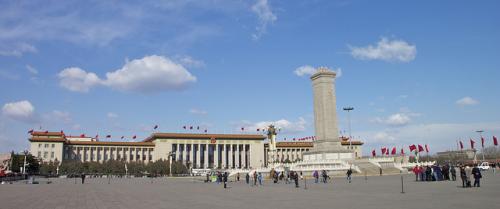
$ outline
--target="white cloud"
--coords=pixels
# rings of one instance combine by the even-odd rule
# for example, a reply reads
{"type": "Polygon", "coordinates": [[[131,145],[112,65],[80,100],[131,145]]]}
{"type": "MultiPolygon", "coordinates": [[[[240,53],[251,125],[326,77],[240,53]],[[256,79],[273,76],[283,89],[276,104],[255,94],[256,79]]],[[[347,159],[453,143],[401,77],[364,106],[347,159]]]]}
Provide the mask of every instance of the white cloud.
{"type": "Polygon", "coordinates": [[[71,91],[82,92],[87,92],[93,87],[99,85],[107,86],[120,91],[148,93],[175,90],[180,90],[185,88],[190,84],[196,82],[196,77],[192,75],[189,71],[180,64],[174,62],[168,58],[161,56],[154,55],[147,56],[141,59],[136,59],[126,63],[122,68],[115,71],[106,73],[106,80],[100,79],[95,73],[87,72],[77,67],[67,68],[62,71],[58,74],[61,86],[71,91]]]}
{"type": "Polygon", "coordinates": [[[72,121],[72,119],[70,113],[66,111],[54,110],[51,112],[43,115],[44,119],[44,122],[58,125],[62,123],[63,124],[67,125],[71,123],[72,121]]]}
{"type": "Polygon", "coordinates": [[[194,59],[193,57],[187,56],[178,56],[174,58],[176,59],[175,60],[184,66],[189,67],[196,68],[200,68],[205,67],[205,63],[201,60],[194,59]]]}
{"type": "Polygon", "coordinates": [[[21,121],[26,122],[35,122],[35,114],[34,116],[35,109],[33,105],[28,101],[26,100],[22,100],[24,101],[21,101],[9,103],[4,104],[2,111],[3,115],[4,115],[12,119],[21,121]]]}
{"type": "Polygon", "coordinates": [[[36,53],[37,51],[37,49],[32,45],[25,43],[15,43],[15,44],[0,42],[0,56],[12,56],[19,57],[26,53],[36,53]]]}
{"type": "Polygon", "coordinates": [[[301,66],[297,68],[294,72],[297,76],[312,75],[317,72],[316,71],[318,70],[313,67],[308,65],[303,65],[305,66],[301,66]]]}
{"type": "Polygon", "coordinates": [[[207,111],[193,108],[194,109],[190,109],[189,112],[190,113],[196,115],[207,115],[208,113],[207,111]]]}
{"type": "Polygon", "coordinates": [[[112,112],[108,112],[107,115],[108,118],[113,119],[111,118],[116,118],[119,116],[117,114],[112,112]]]}
{"type": "Polygon", "coordinates": [[[378,132],[373,135],[373,138],[376,142],[381,143],[389,143],[395,141],[395,137],[390,135],[390,134],[384,131],[380,131],[382,132],[378,132]]]}
{"type": "Polygon", "coordinates": [[[29,70],[27,71],[34,75],[38,75],[38,70],[30,65],[26,65],[26,69],[29,70]]]}
{"type": "Polygon", "coordinates": [[[161,56],[153,55],[151,56],[147,56],[141,59],[137,59],[127,63],[120,69],[113,72],[106,73],[107,78],[104,82],[104,84],[118,90],[123,91],[141,92],[145,93],[184,89],[190,84],[196,82],[196,78],[180,64],[178,64],[167,58],[161,56]]]}
{"type": "MultiPolygon", "coordinates": [[[[392,115],[391,115],[386,118],[376,118],[373,120],[374,122],[386,124],[392,126],[404,126],[408,124],[411,120],[410,114],[402,113],[397,113],[392,115]]],[[[411,113],[411,116],[418,116],[418,114],[411,113]]]]}
{"type": "Polygon", "coordinates": [[[268,2],[268,0],[257,0],[255,4],[251,7],[252,11],[256,14],[259,20],[260,24],[256,27],[256,31],[252,36],[253,40],[258,40],[263,35],[267,32],[267,27],[268,25],[273,23],[277,20],[277,16],[273,13],[271,8],[268,2]]]}
{"type": "Polygon", "coordinates": [[[479,104],[479,101],[476,100],[472,98],[467,96],[467,97],[462,98],[456,101],[456,104],[462,106],[470,106],[479,104]]]}
{"type": "Polygon", "coordinates": [[[303,132],[306,131],[306,127],[307,123],[305,119],[301,117],[296,121],[291,121],[284,119],[282,119],[274,121],[262,121],[253,123],[248,121],[243,121],[241,125],[250,131],[256,131],[256,129],[261,129],[266,128],[270,125],[274,125],[276,127],[281,129],[281,134],[286,134],[303,132]]]}
{"type": "MultiPolygon", "coordinates": [[[[312,66],[308,65],[304,65],[299,67],[294,70],[294,74],[298,76],[310,76],[317,72],[317,69],[312,66]]],[[[336,78],[338,78],[342,76],[342,72],[341,68],[338,68],[332,71],[336,72],[336,78]]]]}
{"type": "Polygon", "coordinates": [[[376,46],[371,45],[364,47],[355,47],[349,46],[351,54],[354,58],[364,60],[380,60],[392,62],[395,61],[404,62],[408,62],[414,60],[416,56],[417,51],[415,45],[412,45],[402,40],[390,40],[384,37],[377,43],[376,46]]]}
{"type": "Polygon", "coordinates": [[[80,92],[87,92],[93,87],[103,83],[95,73],[87,73],[87,72],[77,67],[71,67],[63,70],[58,74],[60,81],[60,85],[65,88],[71,91],[80,92]]]}

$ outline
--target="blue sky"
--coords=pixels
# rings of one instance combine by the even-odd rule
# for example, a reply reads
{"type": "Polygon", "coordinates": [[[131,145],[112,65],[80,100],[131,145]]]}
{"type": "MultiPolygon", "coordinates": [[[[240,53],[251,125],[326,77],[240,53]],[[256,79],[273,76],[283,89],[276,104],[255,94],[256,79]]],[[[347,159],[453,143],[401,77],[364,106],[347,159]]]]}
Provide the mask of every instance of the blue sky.
{"type": "Polygon", "coordinates": [[[365,155],[382,146],[406,146],[413,143],[429,144],[431,152],[456,148],[456,140],[479,139],[476,130],[483,130],[489,146],[493,135],[500,136],[500,81],[500,53],[499,1],[303,1],[263,0],[233,1],[220,0],[176,1],[131,1],[0,1],[0,124],[0,152],[27,149],[27,130],[34,129],[62,130],[70,134],[104,135],[111,134],[116,141],[123,135],[129,140],[135,134],[141,139],[151,134],[154,124],[163,132],[183,132],[182,126],[198,126],[212,133],[237,133],[244,126],[249,134],[265,124],[273,123],[283,128],[278,139],[310,136],[314,133],[311,84],[307,74],[319,66],[327,66],[341,75],[336,81],[339,127],[347,131],[347,116],[341,107],[352,106],[352,134],[366,143],[364,147],[365,155]]]}

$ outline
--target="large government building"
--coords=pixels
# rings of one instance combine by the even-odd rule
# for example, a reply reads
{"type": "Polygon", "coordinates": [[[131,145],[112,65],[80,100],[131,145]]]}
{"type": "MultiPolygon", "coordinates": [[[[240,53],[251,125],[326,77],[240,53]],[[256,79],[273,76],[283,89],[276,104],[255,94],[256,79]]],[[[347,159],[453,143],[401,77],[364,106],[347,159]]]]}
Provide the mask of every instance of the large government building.
{"type": "MultiPolygon", "coordinates": [[[[295,162],[301,160],[303,154],[313,147],[313,142],[276,142],[276,151],[269,150],[269,143],[265,142],[267,137],[263,135],[241,134],[201,134],[179,133],[154,133],[142,141],[136,142],[100,141],[92,137],[78,136],[67,136],[61,132],[32,132],[30,140],[30,153],[43,162],[55,161],[60,162],[66,160],[78,160],[84,162],[103,162],[109,160],[117,160],[129,162],[142,162],[146,163],[162,159],[166,160],[170,158],[175,161],[180,161],[192,168],[202,168],[247,169],[265,167],[271,162],[295,162]]],[[[353,150],[358,158],[362,157],[361,152],[362,142],[358,141],[349,142],[347,138],[341,137],[343,147],[353,150]]]]}

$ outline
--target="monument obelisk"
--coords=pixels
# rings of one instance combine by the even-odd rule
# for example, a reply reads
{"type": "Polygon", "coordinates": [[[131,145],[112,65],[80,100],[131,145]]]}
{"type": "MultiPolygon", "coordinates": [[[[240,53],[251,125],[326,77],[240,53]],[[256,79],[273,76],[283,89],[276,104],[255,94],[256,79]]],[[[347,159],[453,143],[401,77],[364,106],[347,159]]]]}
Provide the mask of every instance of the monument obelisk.
{"type": "Polygon", "coordinates": [[[313,149],[309,152],[304,154],[304,160],[324,160],[347,159],[353,159],[353,151],[343,148],[338,133],[339,133],[338,128],[336,108],[335,79],[336,73],[325,67],[320,67],[315,74],[310,77],[312,81],[314,101],[314,116],[315,134],[316,138],[313,149]]]}

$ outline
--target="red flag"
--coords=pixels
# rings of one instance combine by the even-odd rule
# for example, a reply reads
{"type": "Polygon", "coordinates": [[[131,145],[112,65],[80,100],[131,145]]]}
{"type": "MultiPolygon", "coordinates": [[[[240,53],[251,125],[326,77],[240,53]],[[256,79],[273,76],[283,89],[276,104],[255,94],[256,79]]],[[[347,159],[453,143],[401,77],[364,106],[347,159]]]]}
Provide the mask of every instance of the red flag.
{"type": "Polygon", "coordinates": [[[481,137],[482,148],[484,148],[484,139],[485,138],[481,137]]]}
{"type": "Polygon", "coordinates": [[[460,149],[463,150],[463,145],[462,141],[459,141],[460,149]]]}
{"type": "Polygon", "coordinates": [[[293,142],[294,141],[297,139],[293,138],[293,142]]]}
{"type": "Polygon", "coordinates": [[[159,126],[157,125],[155,125],[154,127],[155,131],[159,126]]]}
{"type": "Polygon", "coordinates": [[[382,155],[386,154],[387,148],[383,147],[385,148],[381,148],[381,151],[382,155]]]}
{"type": "Polygon", "coordinates": [[[241,131],[244,131],[244,127],[241,127],[241,131]]]}
{"type": "Polygon", "coordinates": [[[80,137],[83,138],[85,137],[85,134],[81,134],[80,137]]]}
{"type": "Polygon", "coordinates": [[[28,131],[28,134],[33,134],[34,130],[32,129],[28,131]]]}
{"type": "Polygon", "coordinates": [[[183,126],[183,129],[187,129],[187,127],[185,126],[183,126]]]}
{"type": "Polygon", "coordinates": [[[401,155],[405,155],[404,149],[402,147],[401,150],[401,155]]]}
{"type": "Polygon", "coordinates": [[[193,126],[190,126],[190,130],[194,129],[193,128],[193,126]]]}
{"type": "Polygon", "coordinates": [[[375,157],[376,155],[376,150],[374,148],[372,151],[372,156],[375,157]]]}
{"type": "Polygon", "coordinates": [[[475,149],[474,148],[475,141],[471,139],[470,140],[471,149],[475,149]]]}
{"type": "Polygon", "coordinates": [[[410,152],[412,152],[417,149],[415,144],[409,146],[410,152]]]}
{"type": "Polygon", "coordinates": [[[200,130],[200,128],[201,127],[197,126],[197,130],[200,130]]]}
{"type": "Polygon", "coordinates": [[[138,137],[135,135],[131,138],[136,139],[138,137]]]}
{"type": "Polygon", "coordinates": [[[259,130],[261,129],[257,128],[257,132],[261,131],[259,130]]]}
{"type": "Polygon", "coordinates": [[[111,138],[111,135],[107,135],[106,138],[111,138]]]}
{"type": "Polygon", "coordinates": [[[64,134],[64,131],[62,130],[59,132],[62,134],[64,134]]]}
{"type": "Polygon", "coordinates": [[[420,152],[424,151],[424,149],[419,143],[418,148],[418,152],[420,152]]]}
{"type": "Polygon", "coordinates": [[[397,153],[396,148],[397,147],[393,147],[392,151],[391,152],[392,155],[396,155],[396,151],[397,153]]]}
{"type": "Polygon", "coordinates": [[[206,129],[203,131],[206,133],[209,131],[206,129]]]}
{"type": "Polygon", "coordinates": [[[48,131],[43,132],[46,134],[48,134],[48,131]]]}
{"type": "Polygon", "coordinates": [[[98,134],[94,137],[97,139],[98,139],[99,135],[98,134]]]}
{"type": "Polygon", "coordinates": [[[429,150],[428,145],[426,143],[425,145],[425,150],[428,154],[429,150]]]}
{"type": "Polygon", "coordinates": [[[121,136],[121,139],[124,139],[124,136],[121,136]]]}
{"type": "Polygon", "coordinates": [[[493,142],[495,146],[498,146],[498,141],[496,137],[494,135],[493,138],[493,142]]]}

